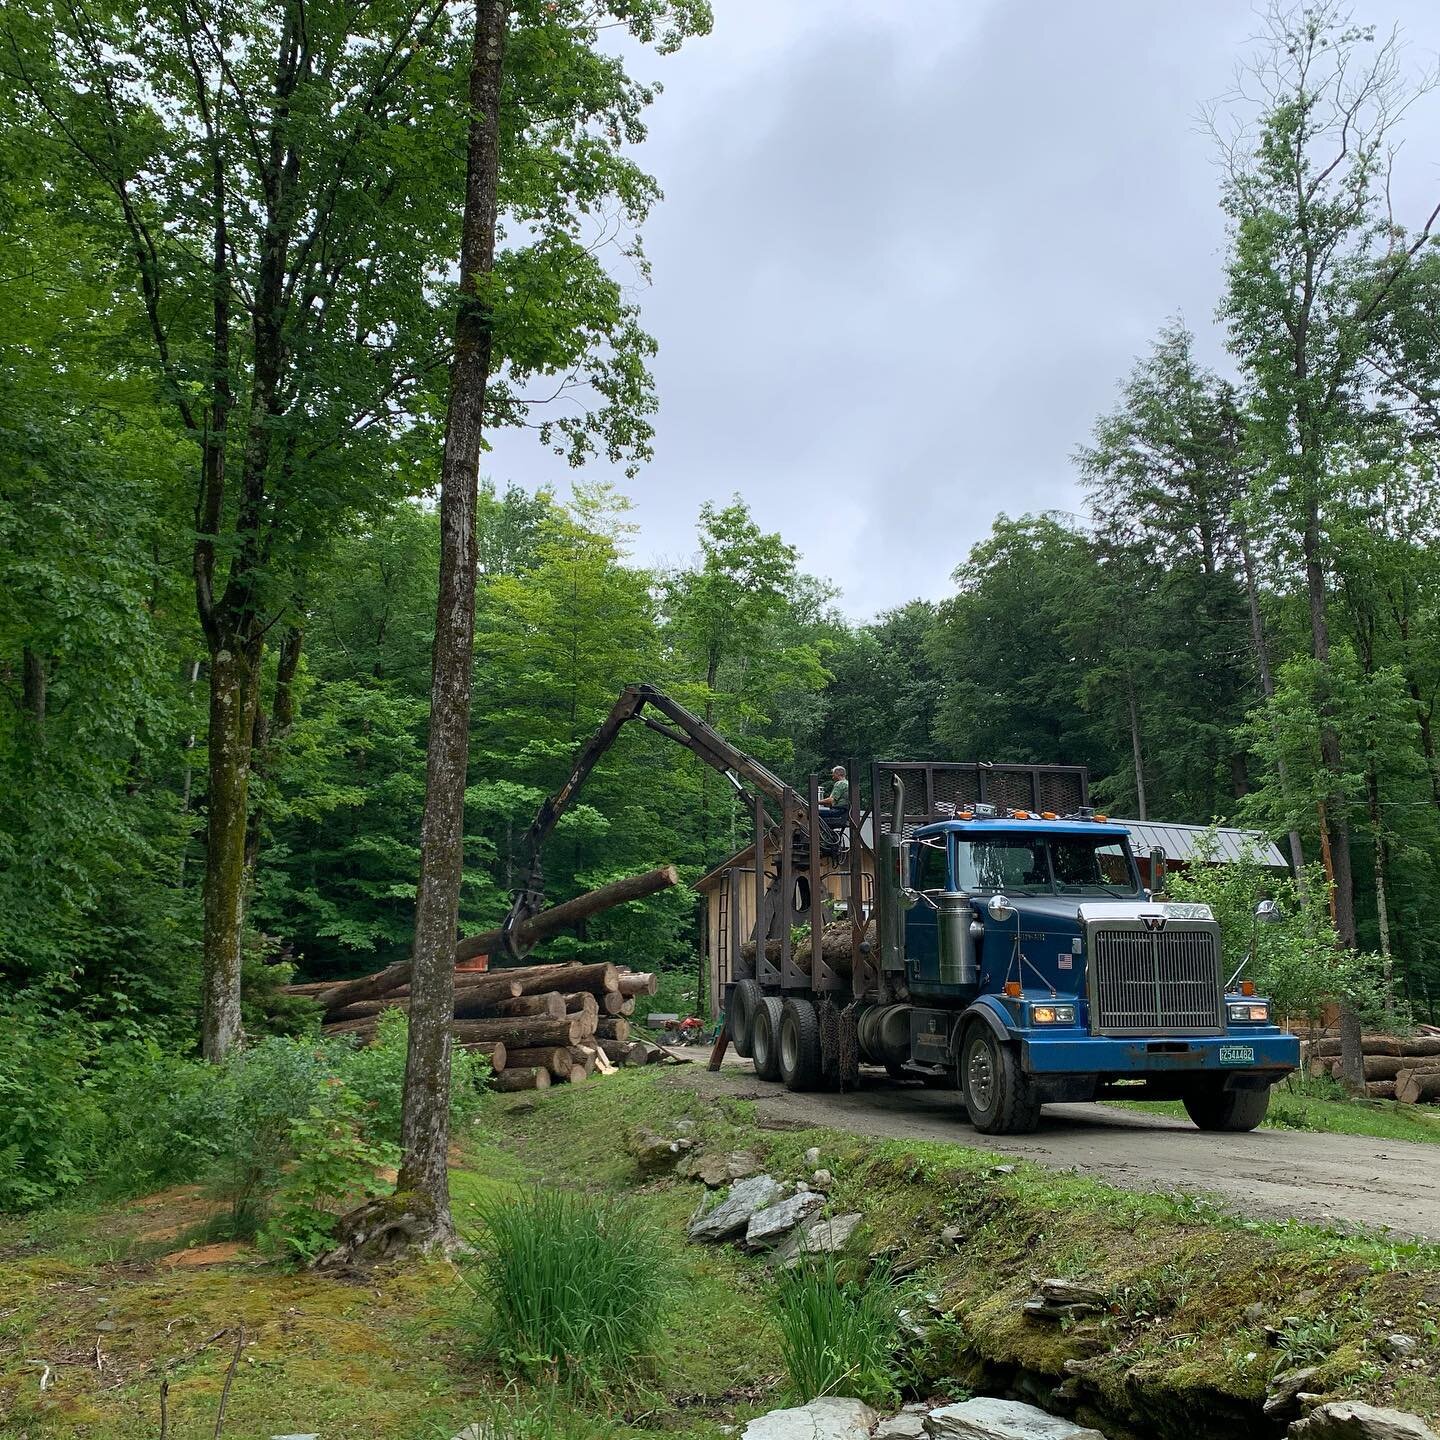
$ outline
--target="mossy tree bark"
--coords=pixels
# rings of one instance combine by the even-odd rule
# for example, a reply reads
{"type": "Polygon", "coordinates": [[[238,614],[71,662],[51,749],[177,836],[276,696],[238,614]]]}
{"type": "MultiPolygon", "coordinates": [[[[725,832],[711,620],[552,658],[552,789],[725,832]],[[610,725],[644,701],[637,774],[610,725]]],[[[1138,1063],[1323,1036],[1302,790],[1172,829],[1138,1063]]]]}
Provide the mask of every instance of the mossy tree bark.
{"type": "Polygon", "coordinates": [[[475,610],[477,490],[485,404],[492,353],[492,311],[482,286],[494,266],[498,212],[499,112],[508,6],[499,0],[476,0],[474,41],[469,82],[470,115],[460,263],[460,290],[441,473],[439,594],[433,654],[431,710],[414,950],[402,1135],[404,1153],[397,1190],[422,1196],[426,1225],[409,1237],[424,1247],[453,1243],[447,1172],[453,972],[463,860],[463,810],[468,756],[475,610]]]}

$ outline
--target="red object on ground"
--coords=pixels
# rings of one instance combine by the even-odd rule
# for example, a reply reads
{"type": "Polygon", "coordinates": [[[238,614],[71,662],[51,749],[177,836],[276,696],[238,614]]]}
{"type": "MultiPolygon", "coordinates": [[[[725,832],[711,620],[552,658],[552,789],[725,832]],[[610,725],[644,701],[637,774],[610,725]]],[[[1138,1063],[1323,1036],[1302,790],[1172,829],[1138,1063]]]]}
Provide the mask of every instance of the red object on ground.
{"type": "Polygon", "coordinates": [[[480,954],[457,963],[455,969],[457,973],[466,973],[483,972],[487,970],[489,958],[487,954],[480,954]]]}

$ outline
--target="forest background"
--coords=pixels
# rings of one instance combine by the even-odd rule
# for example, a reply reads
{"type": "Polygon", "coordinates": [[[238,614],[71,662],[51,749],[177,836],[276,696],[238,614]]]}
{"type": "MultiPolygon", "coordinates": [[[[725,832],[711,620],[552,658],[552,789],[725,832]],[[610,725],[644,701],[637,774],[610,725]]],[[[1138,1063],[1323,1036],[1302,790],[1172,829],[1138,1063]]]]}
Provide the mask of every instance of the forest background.
{"type": "MultiPolygon", "coordinates": [[[[606,60],[579,6],[516,5],[502,165],[507,229],[492,294],[500,368],[491,424],[534,424],[556,451],[555,487],[534,495],[494,483],[482,491],[463,930],[481,930],[504,914],[525,827],[625,683],[656,683],[787,776],[878,756],[1086,764],[1097,801],[1117,815],[1255,825],[1326,877],[1338,945],[1380,954],[1399,998],[1433,1021],[1440,1006],[1440,765],[1434,728],[1440,681],[1440,262],[1429,217],[1390,214],[1385,176],[1415,90],[1395,44],[1322,11],[1296,15],[1214,123],[1231,251],[1216,314],[1234,364],[1223,378],[1197,363],[1192,335],[1177,321],[1157,336],[1073,460],[1088,502],[1081,514],[998,515],[988,538],[954,562],[954,595],[854,622],[839,608],[846,576],[805,574],[794,545],[756,521],[743,479],[699,512],[695,556],[666,571],[636,565],[624,495],[566,473],[595,451],[643,464],[651,453],[650,346],[632,299],[605,268],[616,253],[644,269],[636,231],[657,192],[630,157],[651,93],[606,60]],[[585,403],[547,411],[547,382],[585,403]]],[[[251,1029],[304,1023],[273,998],[281,981],[370,971],[406,955],[413,931],[439,540],[433,504],[460,187],[453,102],[460,28],[445,8],[374,7],[365,45],[340,29],[295,40],[291,67],[226,75],[192,6],[138,59],[123,6],[7,15],[9,86],[0,105],[0,794],[0,986],[10,1004],[190,1046],[198,1033],[203,978],[235,943],[251,1029]],[[249,144],[254,113],[283,117],[279,158],[249,144]]],[[[692,881],[744,842],[744,823],[724,782],[654,734],[627,733],[560,826],[545,859],[551,899],[668,861],[692,881]]],[[[694,975],[696,898],[682,888],[602,918],[551,950],[694,975]]],[[[638,38],[666,46],[703,27],[703,5],[622,6],[638,38]]],[[[239,9],[258,57],[289,10],[239,9]]]]}

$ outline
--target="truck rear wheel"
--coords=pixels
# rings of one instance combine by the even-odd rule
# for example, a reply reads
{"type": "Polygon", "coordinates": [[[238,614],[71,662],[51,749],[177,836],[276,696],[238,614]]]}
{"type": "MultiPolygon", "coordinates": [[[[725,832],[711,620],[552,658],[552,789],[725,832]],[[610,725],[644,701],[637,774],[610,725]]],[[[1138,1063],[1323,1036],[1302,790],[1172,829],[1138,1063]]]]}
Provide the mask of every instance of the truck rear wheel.
{"type": "Polygon", "coordinates": [[[822,1072],[819,1022],[814,1006],[805,999],[789,998],[781,1006],[779,1059],[780,1075],[788,1089],[795,1091],[811,1090],[818,1085],[822,1072]]]}
{"type": "Polygon", "coordinates": [[[732,994],[728,1024],[731,1041],[737,1053],[743,1057],[751,1057],[751,1040],[754,1016],[759,1003],[764,997],[764,993],[757,981],[750,979],[742,979],[735,984],[732,994]]]}
{"type": "Polygon", "coordinates": [[[1256,1128],[1267,1115],[1271,1092],[1269,1085],[1261,1089],[1226,1090],[1217,1083],[1189,1091],[1182,1097],[1185,1108],[1193,1123],[1203,1131],[1247,1132],[1256,1128]]]}
{"type": "Polygon", "coordinates": [[[753,1015],[750,1038],[753,1063],[757,1077],[766,1081],[780,1080],[781,1025],[782,1005],[777,998],[762,996],[753,1015]]]}
{"type": "Polygon", "coordinates": [[[984,1023],[975,1023],[964,1033],[959,1056],[957,1079],[966,1108],[976,1129],[985,1134],[1020,1134],[1033,1132],[1038,1124],[1042,1104],[1028,1079],[1020,1069],[1013,1047],[1000,1041],[984,1023]]]}

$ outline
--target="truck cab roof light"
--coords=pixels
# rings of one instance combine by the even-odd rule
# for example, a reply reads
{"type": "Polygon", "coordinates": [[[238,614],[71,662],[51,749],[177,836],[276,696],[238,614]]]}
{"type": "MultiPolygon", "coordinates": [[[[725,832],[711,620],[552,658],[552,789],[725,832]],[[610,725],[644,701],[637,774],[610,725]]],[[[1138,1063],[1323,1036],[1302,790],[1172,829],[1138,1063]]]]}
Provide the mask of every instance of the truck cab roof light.
{"type": "Polygon", "coordinates": [[[1092,818],[1097,823],[1108,823],[1109,819],[1108,815],[1102,814],[1094,814],[1092,818]]]}
{"type": "Polygon", "coordinates": [[[1042,811],[1040,814],[1040,818],[1047,820],[1054,820],[1058,818],[1056,812],[1046,811],[1042,811]]]}
{"type": "Polygon", "coordinates": [[[1027,819],[1032,818],[1029,811],[1016,809],[1011,812],[1012,817],[1018,819],[1027,819]]]}

